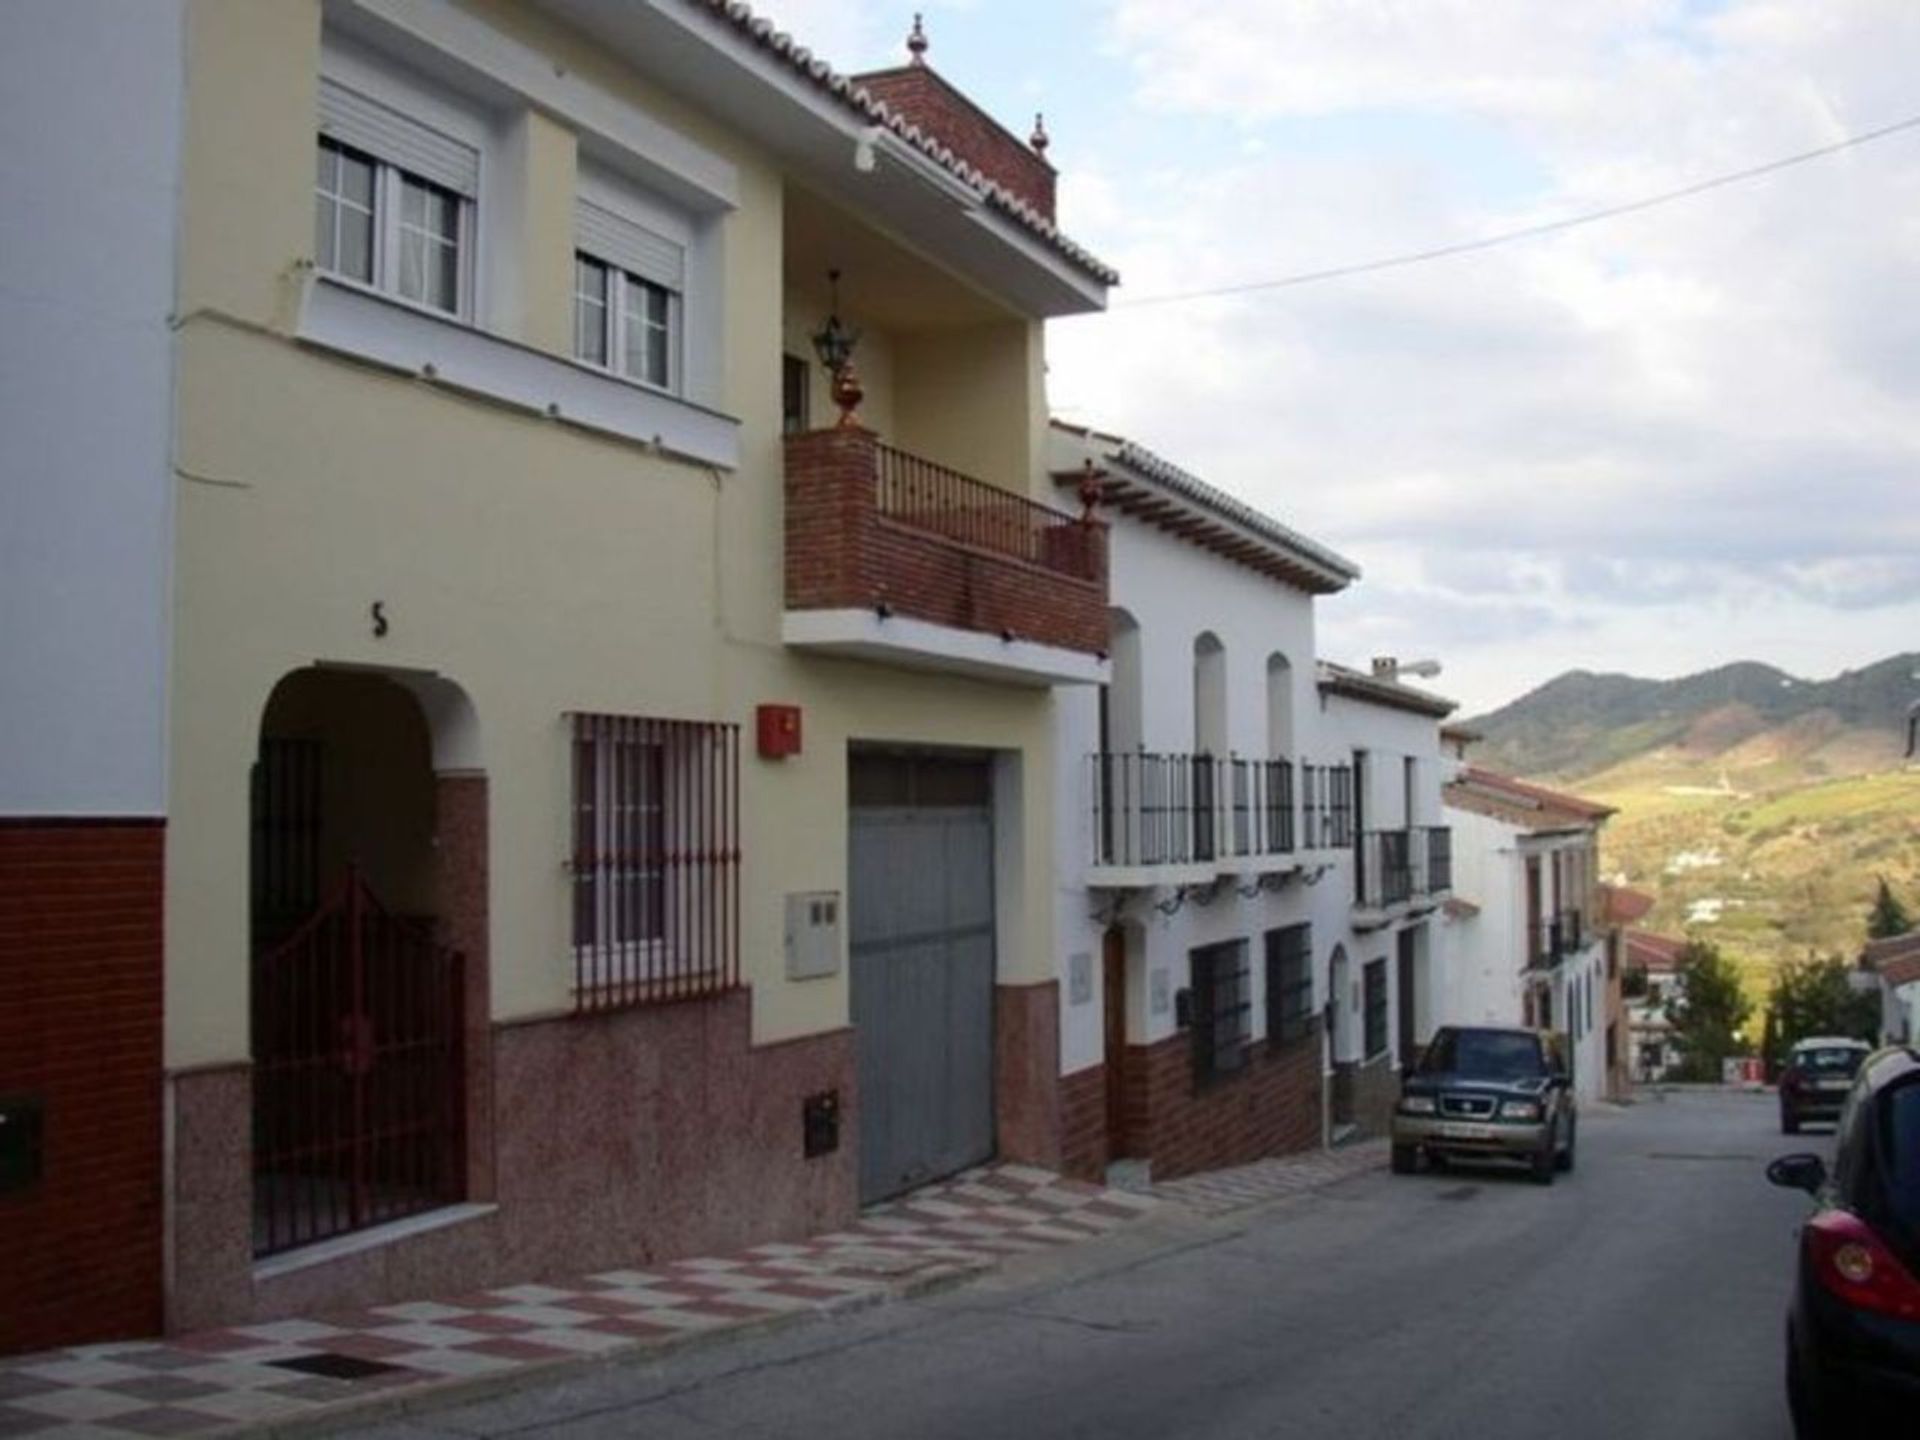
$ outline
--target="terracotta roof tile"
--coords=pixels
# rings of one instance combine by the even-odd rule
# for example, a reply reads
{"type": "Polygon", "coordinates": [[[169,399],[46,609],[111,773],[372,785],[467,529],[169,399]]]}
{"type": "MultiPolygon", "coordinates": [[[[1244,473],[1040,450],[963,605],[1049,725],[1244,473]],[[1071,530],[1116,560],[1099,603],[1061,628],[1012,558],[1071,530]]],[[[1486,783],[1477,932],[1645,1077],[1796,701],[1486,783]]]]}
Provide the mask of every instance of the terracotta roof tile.
{"type": "Polygon", "coordinates": [[[1105,285],[1117,285],[1119,274],[1065,236],[1054,224],[1026,201],[969,164],[938,139],[905,120],[852,79],[833,70],[830,65],[740,0],[685,0],[689,4],[716,16],[787,64],[796,73],[870,123],[883,126],[973,188],[992,207],[1039,236],[1061,256],[1105,285]]]}
{"type": "Polygon", "coordinates": [[[1656,904],[1655,897],[1627,887],[1603,884],[1598,887],[1607,924],[1625,926],[1643,919],[1656,904]]]}
{"type": "Polygon", "coordinates": [[[1920,979],[1920,931],[1911,931],[1905,934],[1868,941],[1861,952],[1860,960],[1863,968],[1876,971],[1895,985],[1910,983],[1912,979],[1920,979]],[[1895,971],[1903,973],[1910,969],[1914,972],[1908,979],[1893,979],[1895,971]]]}
{"type": "Polygon", "coordinates": [[[1881,964],[1877,967],[1880,975],[1888,985],[1897,988],[1920,981],[1920,953],[1904,956],[1881,964]]]}
{"type": "Polygon", "coordinates": [[[1653,973],[1673,973],[1677,968],[1679,955],[1689,943],[1683,939],[1663,936],[1643,931],[1628,931],[1626,937],[1626,962],[1629,967],[1641,968],[1653,973]]]}

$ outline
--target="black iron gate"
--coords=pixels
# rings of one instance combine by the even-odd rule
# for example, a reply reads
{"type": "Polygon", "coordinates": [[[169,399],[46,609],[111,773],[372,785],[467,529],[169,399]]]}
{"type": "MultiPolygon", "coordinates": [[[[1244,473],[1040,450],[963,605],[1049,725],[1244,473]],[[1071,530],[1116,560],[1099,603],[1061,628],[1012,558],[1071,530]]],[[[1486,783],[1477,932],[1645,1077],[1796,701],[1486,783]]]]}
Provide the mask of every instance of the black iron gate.
{"type": "Polygon", "coordinates": [[[252,980],[254,1253],[270,1255],[420,1212],[461,1199],[464,1183],[464,956],[436,942],[428,922],[392,914],[375,897],[360,874],[351,867],[321,908],[281,943],[255,957],[252,980]]]}

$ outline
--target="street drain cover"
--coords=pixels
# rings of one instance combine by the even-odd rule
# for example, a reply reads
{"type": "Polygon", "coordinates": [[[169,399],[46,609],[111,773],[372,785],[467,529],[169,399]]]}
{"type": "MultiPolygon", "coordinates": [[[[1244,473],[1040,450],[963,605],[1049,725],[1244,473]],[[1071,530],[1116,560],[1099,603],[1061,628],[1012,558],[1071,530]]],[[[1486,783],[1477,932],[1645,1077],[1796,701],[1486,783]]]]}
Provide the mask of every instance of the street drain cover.
{"type": "Polygon", "coordinates": [[[321,1352],[314,1354],[269,1362],[276,1367],[321,1377],[343,1380],[358,1380],[401,1371],[403,1367],[335,1352],[321,1352]]]}

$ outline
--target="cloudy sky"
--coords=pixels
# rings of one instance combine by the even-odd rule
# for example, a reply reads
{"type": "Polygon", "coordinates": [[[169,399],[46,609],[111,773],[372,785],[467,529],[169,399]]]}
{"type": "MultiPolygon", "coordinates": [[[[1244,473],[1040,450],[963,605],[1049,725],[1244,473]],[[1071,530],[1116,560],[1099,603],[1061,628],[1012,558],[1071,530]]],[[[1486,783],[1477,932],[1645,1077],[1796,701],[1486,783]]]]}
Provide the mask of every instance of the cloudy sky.
{"type": "MultiPolygon", "coordinates": [[[[1682,202],[1496,249],[1345,279],[1175,304],[1152,300],[1428,249],[1637,200],[1920,116],[1920,2],[1899,0],[929,0],[930,62],[1022,135],[1044,108],[1062,178],[1062,225],[1125,276],[1109,314],[1057,323],[1050,336],[1052,403],[1064,417],[1117,429],[1360,561],[1365,580],[1322,608],[1322,653],[1355,662],[1379,652],[1443,660],[1442,688],[1479,711],[1574,667],[1665,677],[1749,657],[1814,678],[1920,646],[1920,128],[1682,202]]],[[[758,7],[848,72],[897,62],[910,8],[864,0],[766,0],[758,7]]]]}

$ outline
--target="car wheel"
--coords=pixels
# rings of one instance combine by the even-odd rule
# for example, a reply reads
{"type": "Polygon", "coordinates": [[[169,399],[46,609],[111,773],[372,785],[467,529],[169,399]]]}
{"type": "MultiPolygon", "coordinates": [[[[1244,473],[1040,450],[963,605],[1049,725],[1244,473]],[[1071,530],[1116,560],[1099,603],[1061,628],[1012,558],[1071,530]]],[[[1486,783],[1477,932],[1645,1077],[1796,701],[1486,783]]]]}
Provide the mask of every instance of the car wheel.
{"type": "Polygon", "coordinates": [[[1402,1175],[1415,1173],[1417,1156],[1417,1146],[1395,1144],[1391,1146],[1390,1165],[1393,1173],[1402,1175]]]}
{"type": "Polygon", "coordinates": [[[1564,1173],[1571,1173],[1575,1167],[1575,1153],[1577,1137],[1577,1120],[1570,1117],[1567,1126],[1566,1145],[1556,1158],[1556,1168],[1564,1173]]]}
{"type": "Polygon", "coordinates": [[[1551,1131],[1542,1148],[1531,1158],[1530,1177],[1536,1185],[1550,1185],[1554,1182],[1556,1167],[1556,1148],[1551,1131]]]}

